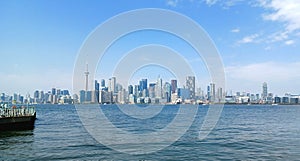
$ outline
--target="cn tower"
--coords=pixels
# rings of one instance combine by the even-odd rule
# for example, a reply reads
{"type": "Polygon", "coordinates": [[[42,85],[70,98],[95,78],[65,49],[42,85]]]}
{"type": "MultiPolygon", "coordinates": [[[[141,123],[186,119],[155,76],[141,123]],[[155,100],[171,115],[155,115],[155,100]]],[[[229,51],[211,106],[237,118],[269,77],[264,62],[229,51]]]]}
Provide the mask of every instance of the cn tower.
{"type": "Polygon", "coordinates": [[[89,73],[88,68],[88,64],[86,64],[86,71],[84,72],[85,76],[85,82],[86,80],[85,84],[86,82],[85,87],[85,91],[88,91],[88,77],[89,73]]]}

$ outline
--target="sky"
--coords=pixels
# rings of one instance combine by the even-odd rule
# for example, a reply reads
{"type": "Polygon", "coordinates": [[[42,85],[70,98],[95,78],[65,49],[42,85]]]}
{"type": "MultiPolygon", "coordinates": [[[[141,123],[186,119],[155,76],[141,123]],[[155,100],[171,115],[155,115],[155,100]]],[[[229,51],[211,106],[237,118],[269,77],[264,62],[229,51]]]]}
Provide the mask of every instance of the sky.
{"type": "MultiPolygon", "coordinates": [[[[171,10],[187,16],[199,24],[207,33],[214,42],[222,59],[226,76],[226,91],[241,92],[261,93],[263,81],[268,83],[269,91],[279,95],[286,93],[300,94],[300,4],[298,0],[225,0],[157,0],[147,1],[133,0],[129,1],[119,0],[112,1],[108,0],[96,1],[68,0],[0,0],[0,11],[0,92],[8,94],[19,93],[24,95],[28,93],[32,94],[36,90],[48,91],[53,87],[72,90],[72,81],[74,66],[80,48],[89,35],[98,26],[114,16],[131,10],[147,8],[155,8],[171,10]]],[[[113,45],[99,62],[95,79],[108,79],[118,61],[131,49],[143,45],[155,43],[164,45],[177,50],[191,65],[197,73],[197,86],[205,89],[210,81],[209,75],[201,58],[195,56],[195,52],[186,43],[170,34],[154,31],[143,31],[124,36],[113,45]]],[[[149,77],[148,82],[154,82],[159,75],[167,82],[175,76],[166,69],[155,66],[147,66],[136,71],[131,78],[132,84],[145,76],[149,77]]],[[[122,78],[117,78],[118,82],[122,83],[122,78]]]]}

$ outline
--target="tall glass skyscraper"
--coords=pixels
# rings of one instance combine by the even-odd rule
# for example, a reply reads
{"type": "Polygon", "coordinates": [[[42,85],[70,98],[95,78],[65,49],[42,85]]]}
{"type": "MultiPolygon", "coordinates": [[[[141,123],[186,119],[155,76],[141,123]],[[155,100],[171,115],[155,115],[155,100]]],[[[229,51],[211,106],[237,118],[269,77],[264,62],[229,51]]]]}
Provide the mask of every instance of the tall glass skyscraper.
{"type": "Polygon", "coordinates": [[[188,76],[186,79],[186,87],[189,91],[190,97],[190,99],[194,99],[195,97],[195,76],[188,76]]]}
{"type": "Polygon", "coordinates": [[[264,82],[262,88],[262,99],[266,100],[265,99],[267,98],[268,94],[267,84],[268,83],[264,82]]]}
{"type": "Polygon", "coordinates": [[[177,80],[171,80],[171,92],[174,93],[176,92],[177,88],[177,80]]]}

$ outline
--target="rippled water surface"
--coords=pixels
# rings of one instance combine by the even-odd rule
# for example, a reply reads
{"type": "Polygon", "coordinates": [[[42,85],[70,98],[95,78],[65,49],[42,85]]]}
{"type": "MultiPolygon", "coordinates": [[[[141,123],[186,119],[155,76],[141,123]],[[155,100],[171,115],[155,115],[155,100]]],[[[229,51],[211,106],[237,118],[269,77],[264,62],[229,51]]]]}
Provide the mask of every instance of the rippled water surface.
{"type": "MultiPolygon", "coordinates": [[[[299,160],[300,156],[300,106],[257,106],[253,105],[249,106],[225,106],[217,125],[205,140],[198,140],[198,133],[208,108],[207,106],[199,106],[198,112],[195,121],[188,131],[177,141],[170,146],[164,149],[154,153],[141,155],[132,155],[120,153],[100,144],[91,137],[86,131],[82,125],[75,108],[73,105],[40,105],[36,107],[37,113],[37,118],[34,130],[30,131],[4,132],[0,132],[0,160],[227,160],[299,160]]],[[[166,106],[155,119],[144,120],[142,123],[135,119],[122,114],[114,104],[102,107],[106,115],[115,126],[135,133],[152,132],[157,129],[164,128],[172,119],[179,108],[175,106],[166,106]]],[[[119,145],[125,147],[128,145],[119,145]]]]}

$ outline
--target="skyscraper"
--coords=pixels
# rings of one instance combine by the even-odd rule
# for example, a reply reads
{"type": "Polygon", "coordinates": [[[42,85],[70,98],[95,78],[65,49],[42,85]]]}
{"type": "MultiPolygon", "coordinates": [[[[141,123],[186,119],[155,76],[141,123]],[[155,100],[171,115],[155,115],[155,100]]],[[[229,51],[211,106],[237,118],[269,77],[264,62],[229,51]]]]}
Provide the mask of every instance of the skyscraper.
{"type": "Polygon", "coordinates": [[[267,84],[268,83],[264,82],[262,88],[262,99],[265,100],[266,100],[268,93],[267,84]]]}
{"type": "Polygon", "coordinates": [[[186,87],[189,91],[190,96],[189,99],[194,99],[195,97],[195,76],[188,76],[186,79],[186,87]]]}
{"type": "Polygon", "coordinates": [[[174,93],[176,92],[177,88],[177,80],[171,80],[171,92],[174,93]]]}
{"type": "Polygon", "coordinates": [[[211,91],[210,86],[207,86],[207,100],[210,101],[211,99],[211,91]]]}
{"type": "Polygon", "coordinates": [[[147,89],[147,79],[142,79],[139,83],[139,87],[140,85],[139,89],[141,92],[146,89],[147,89]]]}
{"type": "Polygon", "coordinates": [[[215,84],[214,83],[210,83],[210,93],[211,91],[210,96],[210,100],[208,101],[214,102],[216,99],[216,91],[215,84]]]}
{"type": "Polygon", "coordinates": [[[97,103],[99,103],[99,95],[100,85],[96,79],[95,81],[95,90],[94,88],[95,91],[94,96],[95,94],[94,98],[95,97],[93,101],[97,103]]]}
{"type": "Polygon", "coordinates": [[[52,88],[51,94],[54,95],[56,95],[56,88],[52,88]]]}
{"type": "Polygon", "coordinates": [[[162,98],[162,79],[159,77],[158,79],[155,87],[157,88],[155,90],[156,94],[156,98],[162,98]]]}
{"type": "Polygon", "coordinates": [[[112,77],[110,80],[110,91],[113,91],[111,92],[116,93],[116,77],[112,77]]]}
{"type": "Polygon", "coordinates": [[[105,86],[105,80],[103,79],[101,79],[101,87],[104,88],[105,86]]]}
{"type": "Polygon", "coordinates": [[[149,83],[149,97],[151,98],[155,98],[155,88],[156,84],[154,83],[149,83]]]}
{"type": "Polygon", "coordinates": [[[133,94],[133,87],[134,86],[130,85],[128,87],[128,92],[129,96],[131,94],[133,94]]]}
{"type": "Polygon", "coordinates": [[[111,92],[115,93],[116,91],[116,77],[113,77],[109,79],[108,86],[108,91],[111,92]]]}

